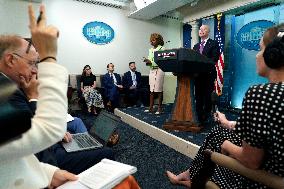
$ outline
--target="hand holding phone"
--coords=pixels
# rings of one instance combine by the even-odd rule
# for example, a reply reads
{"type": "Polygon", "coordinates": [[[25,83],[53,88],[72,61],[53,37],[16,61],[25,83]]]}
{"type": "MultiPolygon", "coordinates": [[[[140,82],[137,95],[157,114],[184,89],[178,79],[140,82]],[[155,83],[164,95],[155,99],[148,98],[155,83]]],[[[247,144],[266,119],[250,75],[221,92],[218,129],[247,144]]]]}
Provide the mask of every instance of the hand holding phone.
{"type": "Polygon", "coordinates": [[[144,60],[142,61],[146,63],[146,65],[151,65],[152,64],[150,60],[144,57],[143,58],[144,60]]]}

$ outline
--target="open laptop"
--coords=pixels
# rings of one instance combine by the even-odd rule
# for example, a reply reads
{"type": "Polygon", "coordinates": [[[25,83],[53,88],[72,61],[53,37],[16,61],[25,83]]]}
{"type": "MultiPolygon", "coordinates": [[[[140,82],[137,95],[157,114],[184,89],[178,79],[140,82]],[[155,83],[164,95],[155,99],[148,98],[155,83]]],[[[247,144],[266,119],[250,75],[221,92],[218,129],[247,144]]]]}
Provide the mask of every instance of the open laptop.
{"type": "Polygon", "coordinates": [[[100,113],[95,120],[93,125],[88,134],[87,132],[83,133],[72,134],[72,141],[68,143],[62,143],[63,146],[67,152],[73,152],[92,149],[100,148],[107,144],[108,141],[110,137],[114,132],[119,124],[121,124],[121,120],[119,117],[109,113],[105,111],[101,111],[100,113]]]}

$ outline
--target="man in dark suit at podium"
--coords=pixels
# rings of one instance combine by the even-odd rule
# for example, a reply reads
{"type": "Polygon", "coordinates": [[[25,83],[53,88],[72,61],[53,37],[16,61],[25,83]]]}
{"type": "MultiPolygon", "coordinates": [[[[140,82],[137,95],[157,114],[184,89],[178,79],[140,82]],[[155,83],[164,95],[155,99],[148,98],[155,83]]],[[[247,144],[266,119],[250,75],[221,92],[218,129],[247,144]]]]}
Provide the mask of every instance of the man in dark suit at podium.
{"type": "Polygon", "coordinates": [[[129,105],[138,105],[140,98],[140,93],[141,77],[141,73],[137,71],[136,72],[136,67],[135,62],[130,62],[129,65],[129,71],[125,73],[124,74],[122,82],[123,84],[123,88],[125,89],[127,101],[129,102],[129,105]]]}
{"type": "MultiPolygon", "coordinates": [[[[199,122],[202,124],[202,123],[206,122],[211,114],[212,104],[211,99],[211,95],[214,89],[214,82],[217,76],[216,70],[215,69],[208,73],[203,73],[198,75],[195,79],[195,90],[196,106],[196,110],[199,122]]],[[[218,61],[220,53],[219,46],[218,42],[209,38],[208,36],[209,36],[210,29],[208,25],[202,25],[199,30],[199,37],[201,38],[201,42],[194,45],[193,49],[203,55],[211,59],[215,63],[218,61]]]]}

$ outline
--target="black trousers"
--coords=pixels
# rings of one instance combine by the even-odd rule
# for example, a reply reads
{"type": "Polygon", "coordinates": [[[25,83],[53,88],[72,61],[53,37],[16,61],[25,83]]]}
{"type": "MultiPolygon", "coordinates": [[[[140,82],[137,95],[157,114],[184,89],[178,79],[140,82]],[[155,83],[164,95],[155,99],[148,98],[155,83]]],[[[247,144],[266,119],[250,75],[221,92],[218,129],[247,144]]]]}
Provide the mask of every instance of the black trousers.
{"type": "Polygon", "coordinates": [[[65,150],[59,142],[46,150],[43,151],[36,155],[40,162],[48,163],[55,166],[59,167],[61,169],[66,170],[72,173],[77,174],[78,174],[89,168],[99,162],[104,158],[114,160],[114,153],[112,149],[107,147],[105,147],[97,149],[89,150],[74,152],[66,152],[65,150]]]}
{"type": "Polygon", "coordinates": [[[198,75],[195,79],[195,94],[196,110],[199,122],[203,122],[206,121],[211,112],[212,108],[212,106],[211,95],[214,89],[214,81],[216,77],[213,75],[209,73],[210,74],[202,74],[198,75]]]}
{"type": "Polygon", "coordinates": [[[114,160],[114,153],[112,149],[107,147],[105,147],[97,149],[81,151],[68,153],[65,150],[61,145],[62,144],[57,144],[53,147],[54,151],[57,162],[58,168],[63,169],[75,174],[78,174],[94,165],[99,162],[104,158],[114,160]]]}
{"type": "Polygon", "coordinates": [[[140,101],[140,90],[138,89],[126,89],[125,92],[125,97],[128,105],[137,105],[137,102],[140,101]]]}

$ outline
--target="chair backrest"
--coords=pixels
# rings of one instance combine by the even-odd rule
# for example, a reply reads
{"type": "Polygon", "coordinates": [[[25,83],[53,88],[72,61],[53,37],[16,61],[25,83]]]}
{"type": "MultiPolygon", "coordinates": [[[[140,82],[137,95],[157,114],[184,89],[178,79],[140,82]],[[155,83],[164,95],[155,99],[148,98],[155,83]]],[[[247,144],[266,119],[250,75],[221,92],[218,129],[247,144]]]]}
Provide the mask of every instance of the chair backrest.
{"type": "Polygon", "coordinates": [[[76,88],[78,95],[79,99],[80,98],[82,97],[81,86],[81,75],[76,75],[76,88]]]}
{"type": "Polygon", "coordinates": [[[238,161],[237,160],[223,154],[207,150],[206,149],[207,153],[211,153],[211,160],[218,165],[229,169],[256,182],[262,183],[263,184],[271,188],[276,189],[283,189],[284,187],[284,178],[281,177],[268,172],[263,170],[255,170],[247,168],[238,161]]]}
{"type": "Polygon", "coordinates": [[[101,79],[101,75],[99,75],[97,76],[96,74],[96,87],[99,87],[100,88],[102,84],[101,85],[102,80],[101,79]]]}
{"type": "Polygon", "coordinates": [[[141,85],[140,83],[141,88],[149,88],[149,76],[144,76],[143,74],[141,77],[141,85]]]}
{"type": "Polygon", "coordinates": [[[69,74],[69,81],[68,86],[70,86],[74,89],[77,89],[77,75],[75,74],[69,74]]]}

